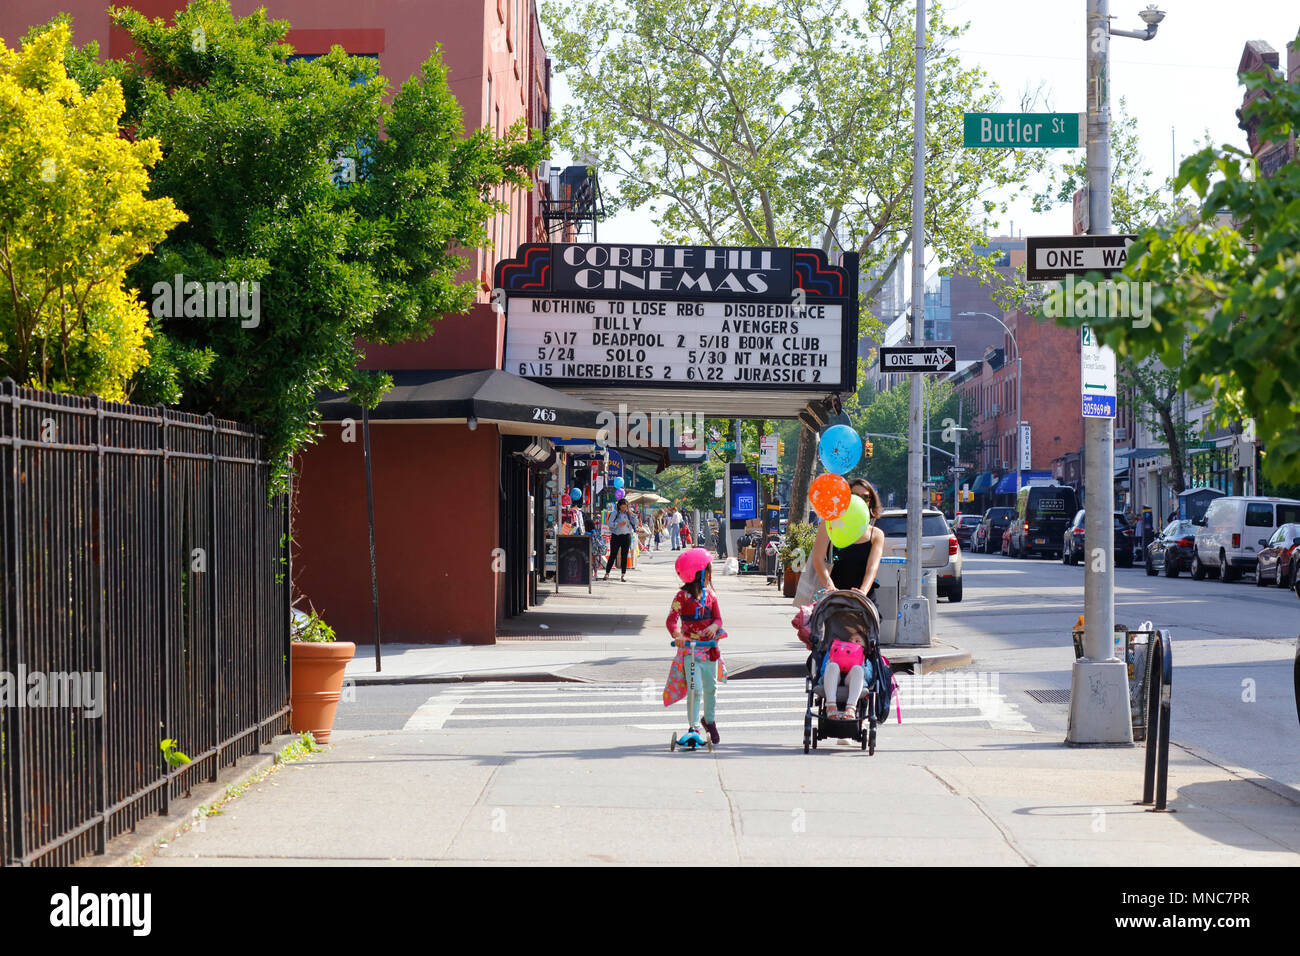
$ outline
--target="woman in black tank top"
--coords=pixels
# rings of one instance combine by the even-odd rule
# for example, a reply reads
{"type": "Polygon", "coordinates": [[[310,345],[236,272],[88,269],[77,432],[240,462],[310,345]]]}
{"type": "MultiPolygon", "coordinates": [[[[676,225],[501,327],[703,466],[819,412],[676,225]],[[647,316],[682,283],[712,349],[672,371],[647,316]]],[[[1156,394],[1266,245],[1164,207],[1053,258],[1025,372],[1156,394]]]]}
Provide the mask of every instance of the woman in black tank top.
{"type": "MultiPolygon", "coordinates": [[[[869,525],[859,540],[845,548],[836,548],[831,545],[824,520],[819,526],[813,552],[812,566],[821,586],[841,590],[856,589],[868,595],[874,586],[884,543],[883,532],[873,524],[869,525]]],[[[849,481],[851,492],[865,500],[872,521],[879,516],[881,509],[878,495],[873,486],[864,478],[856,478],[849,481]]]]}

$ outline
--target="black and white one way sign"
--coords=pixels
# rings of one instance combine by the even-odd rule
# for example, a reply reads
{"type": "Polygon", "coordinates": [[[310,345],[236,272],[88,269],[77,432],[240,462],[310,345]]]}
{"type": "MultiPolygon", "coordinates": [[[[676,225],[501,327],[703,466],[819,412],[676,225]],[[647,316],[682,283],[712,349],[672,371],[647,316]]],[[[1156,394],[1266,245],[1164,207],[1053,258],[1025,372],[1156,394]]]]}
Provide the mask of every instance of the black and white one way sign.
{"type": "Polygon", "coordinates": [[[956,362],[954,346],[925,345],[927,346],[903,346],[883,347],[879,349],[880,368],[882,372],[937,372],[954,370],[956,362]]]}
{"type": "Polygon", "coordinates": [[[1111,275],[1123,269],[1127,259],[1127,248],[1137,238],[1133,235],[1080,235],[1082,236],[1032,237],[1026,239],[1026,278],[1030,281],[1051,281],[1062,280],[1071,275],[1080,277],[1091,271],[1111,275]]]}

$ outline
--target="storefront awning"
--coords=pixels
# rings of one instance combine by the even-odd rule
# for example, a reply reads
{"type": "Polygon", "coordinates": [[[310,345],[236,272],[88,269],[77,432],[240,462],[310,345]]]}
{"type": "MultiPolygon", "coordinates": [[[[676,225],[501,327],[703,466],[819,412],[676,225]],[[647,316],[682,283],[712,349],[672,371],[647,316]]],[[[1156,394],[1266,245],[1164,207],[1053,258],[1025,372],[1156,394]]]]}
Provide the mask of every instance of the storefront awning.
{"type": "MultiPolygon", "coordinates": [[[[1020,481],[1020,487],[1026,487],[1036,484],[1040,485],[1052,483],[1053,478],[1052,473],[1045,471],[1022,471],[1020,481]]],[[[996,487],[995,494],[1014,494],[1016,490],[1016,475],[1013,471],[1002,477],[996,487]]]]}
{"type": "MultiPolygon", "coordinates": [[[[392,370],[394,386],[369,414],[371,421],[434,424],[467,423],[472,417],[479,424],[495,424],[503,434],[595,438],[602,430],[601,409],[581,399],[501,370],[494,369],[473,371],[441,370],[392,370]]],[[[324,421],[361,418],[361,409],[344,395],[328,392],[318,400],[324,421]]]]}
{"type": "Polygon", "coordinates": [[[970,489],[972,493],[981,493],[989,491],[993,485],[993,476],[991,472],[987,472],[978,474],[970,489]]]}

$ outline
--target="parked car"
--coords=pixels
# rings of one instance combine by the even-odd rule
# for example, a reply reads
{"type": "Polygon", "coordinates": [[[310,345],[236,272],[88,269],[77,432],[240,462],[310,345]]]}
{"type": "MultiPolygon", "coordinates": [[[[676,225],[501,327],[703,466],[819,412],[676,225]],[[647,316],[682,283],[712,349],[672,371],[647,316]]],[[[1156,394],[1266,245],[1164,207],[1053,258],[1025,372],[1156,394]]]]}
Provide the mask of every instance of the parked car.
{"type": "MultiPolygon", "coordinates": [[[[941,512],[928,508],[922,510],[922,566],[926,569],[935,569],[937,576],[936,584],[939,597],[947,596],[952,603],[962,600],[962,554],[955,535],[949,530],[947,521],[941,512]]],[[[886,537],[884,556],[906,557],[907,514],[905,509],[887,509],[875,521],[886,537]]]]}
{"type": "Polygon", "coordinates": [[[1175,520],[1168,523],[1147,547],[1145,551],[1145,567],[1147,575],[1153,576],[1162,570],[1166,577],[1177,577],[1181,571],[1190,569],[1193,551],[1196,527],[1191,521],[1175,520]]]}
{"type": "MultiPolygon", "coordinates": [[[[1061,558],[1063,564],[1074,565],[1086,557],[1085,536],[1086,509],[1079,509],[1062,535],[1061,558]]],[[[1128,568],[1133,566],[1133,550],[1134,530],[1123,512],[1113,511],[1114,529],[1113,553],[1116,566],[1128,568]]]]}
{"type": "Polygon", "coordinates": [[[1280,525],[1300,522],[1300,500],[1272,497],[1225,496],[1212,501],[1197,527],[1191,572],[1194,579],[1201,580],[1208,575],[1229,582],[1237,580],[1243,572],[1256,571],[1259,549],[1266,547],[1280,525]]]}
{"type": "Polygon", "coordinates": [[[975,534],[972,538],[972,550],[987,553],[1002,550],[1005,532],[1015,512],[1011,507],[994,507],[987,509],[975,534]]]}
{"type": "Polygon", "coordinates": [[[953,526],[955,535],[958,541],[959,547],[964,546],[968,548],[972,546],[972,537],[975,530],[981,523],[982,519],[979,515],[971,514],[958,514],[955,519],[953,526]]]}
{"type": "Polygon", "coordinates": [[[1256,573],[1256,584],[1263,587],[1265,583],[1271,582],[1282,588],[1295,588],[1300,567],[1300,524],[1288,523],[1280,526],[1262,550],[1258,553],[1256,573]]]}
{"type": "Polygon", "coordinates": [[[1069,519],[1079,506],[1076,492],[1072,487],[1059,485],[1023,487],[1018,496],[1016,513],[1006,533],[1009,538],[1008,550],[1013,556],[1022,557],[1045,554],[1055,557],[1062,556],[1062,543],[1069,519]]]}

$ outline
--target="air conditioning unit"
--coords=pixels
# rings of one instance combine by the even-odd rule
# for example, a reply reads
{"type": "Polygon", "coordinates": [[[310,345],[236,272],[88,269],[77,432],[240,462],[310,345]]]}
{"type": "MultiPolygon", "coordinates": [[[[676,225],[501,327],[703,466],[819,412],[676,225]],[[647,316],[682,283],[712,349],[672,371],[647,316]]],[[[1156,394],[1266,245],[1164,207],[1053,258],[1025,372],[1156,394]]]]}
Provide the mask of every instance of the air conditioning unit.
{"type": "Polygon", "coordinates": [[[1115,441],[1122,441],[1127,440],[1128,436],[1126,427],[1116,427],[1114,430],[1114,435],[1113,437],[1115,441]]]}
{"type": "Polygon", "coordinates": [[[1010,469],[1011,462],[1006,460],[1002,460],[1000,464],[1001,464],[1001,470],[1004,472],[1009,471],[1010,469]]]}

